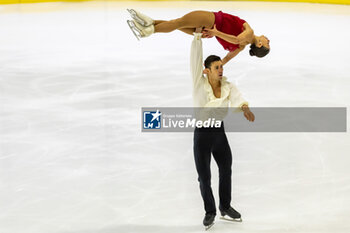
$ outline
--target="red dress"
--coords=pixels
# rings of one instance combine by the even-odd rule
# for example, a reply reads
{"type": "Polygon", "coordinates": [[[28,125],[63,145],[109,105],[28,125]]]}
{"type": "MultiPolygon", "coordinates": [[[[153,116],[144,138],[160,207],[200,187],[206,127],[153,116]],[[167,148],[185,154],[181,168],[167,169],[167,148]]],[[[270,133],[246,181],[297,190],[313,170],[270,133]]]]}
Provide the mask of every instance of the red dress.
{"type": "MultiPolygon", "coordinates": [[[[238,36],[244,29],[243,25],[246,21],[236,16],[234,16],[221,11],[217,12],[213,12],[215,16],[215,22],[217,30],[230,35],[238,36]]],[[[219,43],[223,46],[225,50],[227,50],[231,52],[239,48],[239,45],[230,43],[218,37],[216,37],[219,43]]]]}

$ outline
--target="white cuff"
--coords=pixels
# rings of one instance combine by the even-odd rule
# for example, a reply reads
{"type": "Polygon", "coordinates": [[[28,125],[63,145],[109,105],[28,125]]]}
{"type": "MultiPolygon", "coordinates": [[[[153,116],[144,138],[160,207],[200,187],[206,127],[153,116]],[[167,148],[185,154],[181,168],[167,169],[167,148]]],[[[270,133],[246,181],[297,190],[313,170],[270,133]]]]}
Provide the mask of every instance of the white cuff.
{"type": "Polygon", "coordinates": [[[194,39],[196,40],[200,40],[202,37],[202,33],[198,33],[194,32],[193,35],[194,33],[194,39]]]}

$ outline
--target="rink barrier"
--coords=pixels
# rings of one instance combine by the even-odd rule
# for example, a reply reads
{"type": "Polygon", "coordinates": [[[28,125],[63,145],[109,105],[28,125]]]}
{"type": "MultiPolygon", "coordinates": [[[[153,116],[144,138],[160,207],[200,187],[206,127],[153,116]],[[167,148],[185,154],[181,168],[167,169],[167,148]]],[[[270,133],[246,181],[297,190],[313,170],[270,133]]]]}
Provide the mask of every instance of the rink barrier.
{"type": "MultiPolygon", "coordinates": [[[[272,2],[294,2],[313,3],[334,4],[339,4],[350,5],[350,0],[270,0],[266,1],[262,0],[241,0],[242,2],[247,1],[251,1],[272,2]]],[[[90,1],[88,0],[0,0],[0,4],[17,4],[24,3],[22,4],[29,3],[34,3],[55,2],[81,2],[90,1]]],[[[131,1],[143,1],[141,2],[150,1],[186,1],[186,0],[128,0],[131,1]]],[[[230,0],[223,0],[226,1],[232,1],[230,0]]],[[[112,0],[107,0],[108,1],[114,1],[112,0]]],[[[102,0],[102,1],[106,1],[106,0],[102,0]]],[[[188,0],[187,1],[191,1],[192,0],[188,0]]],[[[117,1],[117,0],[113,0],[115,1],[117,1]]]]}

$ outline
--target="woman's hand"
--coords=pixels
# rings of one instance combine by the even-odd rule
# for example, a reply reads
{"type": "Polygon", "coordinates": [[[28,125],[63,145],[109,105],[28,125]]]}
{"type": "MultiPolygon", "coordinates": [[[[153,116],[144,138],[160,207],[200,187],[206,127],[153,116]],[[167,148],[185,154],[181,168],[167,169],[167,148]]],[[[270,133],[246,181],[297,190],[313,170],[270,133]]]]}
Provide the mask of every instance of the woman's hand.
{"type": "Polygon", "coordinates": [[[212,38],[214,36],[210,36],[203,32],[202,33],[202,38],[212,38]]]}
{"type": "Polygon", "coordinates": [[[217,35],[218,31],[215,24],[214,25],[213,29],[208,28],[204,28],[204,30],[202,32],[205,38],[210,38],[217,35]]]}
{"type": "Polygon", "coordinates": [[[204,28],[201,33],[202,33],[202,38],[212,38],[213,36],[208,35],[204,30],[204,28]]]}

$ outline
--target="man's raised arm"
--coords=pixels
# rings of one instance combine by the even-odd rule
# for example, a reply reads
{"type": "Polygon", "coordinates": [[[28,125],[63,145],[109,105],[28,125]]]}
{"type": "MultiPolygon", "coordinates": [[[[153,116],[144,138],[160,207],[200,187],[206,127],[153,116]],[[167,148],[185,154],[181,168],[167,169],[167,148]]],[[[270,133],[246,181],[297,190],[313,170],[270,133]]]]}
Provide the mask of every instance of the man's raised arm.
{"type": "Polygon", "coordinates": [[[190,64],[191,68],[191,72],[193,83],[193,87],[196,87],[199,83],[200,80],[202,76],[203,68],[203,58],[202,43],[201,36],[202,38],[202,33],[198,33],[196,29],[196,32],[194,32],[194,36],[191,47],[190,64]]]}

